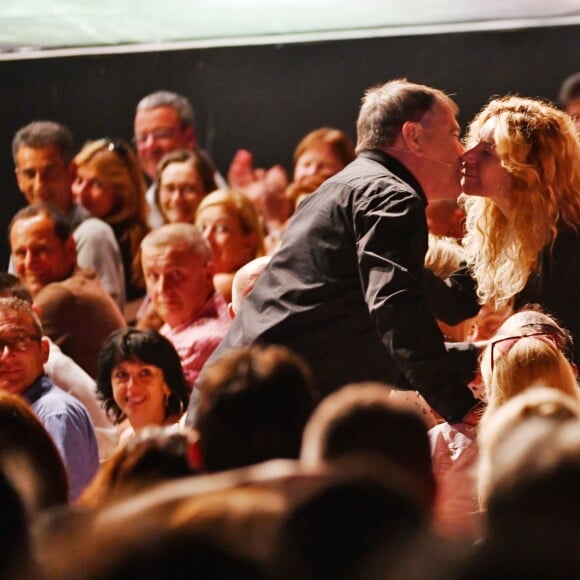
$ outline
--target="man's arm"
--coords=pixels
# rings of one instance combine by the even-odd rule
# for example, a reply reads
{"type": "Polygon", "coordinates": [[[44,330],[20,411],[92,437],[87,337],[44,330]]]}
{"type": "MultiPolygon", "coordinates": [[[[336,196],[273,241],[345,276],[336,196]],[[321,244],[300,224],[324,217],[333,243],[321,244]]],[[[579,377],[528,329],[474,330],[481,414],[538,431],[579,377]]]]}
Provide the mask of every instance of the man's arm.
{"type": "Polygon", "coordinates": [[[356,235],[360,277],[367,305],[385,347],[401,369],[407,383],[406,387],[418,390],[435,410],[448,421],[459,421],[478,403],[466,384],[473,378],[477,362],[477,352],[474,346],[447,353],[443,338],[426,301],[423,285],[423,269],[427,235],[423,203],[418,196],[406,191],[396,191],[387,195],[383,192],[377,192],[378,199],[384,198],[382,203],[365,203],[355,215],[354,225],[356,235]]]}

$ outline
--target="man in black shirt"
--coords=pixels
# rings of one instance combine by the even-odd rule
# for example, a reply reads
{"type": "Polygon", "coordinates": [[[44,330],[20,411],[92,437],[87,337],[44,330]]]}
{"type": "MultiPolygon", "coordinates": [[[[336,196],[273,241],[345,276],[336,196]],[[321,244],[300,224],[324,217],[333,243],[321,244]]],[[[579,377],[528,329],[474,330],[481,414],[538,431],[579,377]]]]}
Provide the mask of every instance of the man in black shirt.
{"type": "MultiPolygon", "coordinates": [[[[301,204],[287,229],[282,243],[236,317],[231,328],[207,364],[231,348],[256,342],[284,344],[304,357],[311,366],[320,391],[325,395],[350,382],[376,380],[419,391],[436,411],[449,421],[459,421],[478,404],[467,385],[476,370],[477,350],[472,345],[448,351],[424,295],[423,265],[428,242],[425,209],[428,201],[460,195],[461,151],[456,104],[440,90],[396,79],[366,91],[357,123],[357,159],[325,183],[301,204]]],[[[196,397],[191,400],[188,421],[194,423],[196,397]]]]}

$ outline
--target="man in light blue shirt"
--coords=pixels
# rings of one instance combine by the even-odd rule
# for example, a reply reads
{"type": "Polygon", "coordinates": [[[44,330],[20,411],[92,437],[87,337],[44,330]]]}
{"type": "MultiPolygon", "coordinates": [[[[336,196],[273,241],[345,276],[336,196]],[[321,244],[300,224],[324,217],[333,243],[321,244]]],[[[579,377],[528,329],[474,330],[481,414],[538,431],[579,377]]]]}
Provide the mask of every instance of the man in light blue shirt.
{"type": "Polygon", "coordinates": [[[44,364],[47,360],[49,351],[49,343],[42,335],[41,323],[29,303],[16,298],[0,298],[0,390],[21,396],[27,401],[53,439],[63,459],[68,473],[70,488],[70,499],[75,500],[97,472],[99,463],[97,443],[93,426],[85,405],[55,385],[44,372],[44,364]]]}

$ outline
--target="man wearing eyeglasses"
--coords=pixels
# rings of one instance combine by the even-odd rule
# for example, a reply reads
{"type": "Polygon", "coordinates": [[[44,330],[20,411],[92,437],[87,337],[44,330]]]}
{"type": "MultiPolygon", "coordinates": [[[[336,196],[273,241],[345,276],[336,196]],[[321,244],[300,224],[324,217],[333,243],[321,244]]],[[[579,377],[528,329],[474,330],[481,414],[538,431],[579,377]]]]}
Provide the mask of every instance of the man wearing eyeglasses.
{"type": "MultiPolygon", "coordinates": [[[[188,99],[182,95],[168,91],[156,91],[142,98],[137,105],[134,121],[134,141],[142,169],[149,180],[155,181],[159,161],[167,154],[180,149],[196,151],[198,146],[193,109],[188,99]]],[[[146,198],[150,208],[149,223],[152,228],[162,225],[164,220],[155,202],[155,190],[153,185],[146,191],[146,198]]],[[[223,187],[227,184],[217,171],[215,177],[218,186],[223,187]]]]}
{"type": "Polygon", "coordinates": [[[21,396],[27,401],[54,441],[63,459],[69,477],[71,501],[76,499],[98,470],[98,448],[92,422],[86,409],[82,403],[56,386],[44,372],[44,363],[48,360],[49,342],[43,338],[41,324],[31,306],[25,301],[15,298],[0,298],[0,390],[21,396]]]}
{"type": "Polygon", "coordinates": [[[113,231],[110,226],[101,220],[90,216],[89,212],[81,206],[73,202],[72,186],[76,173],[76,169],[72,160],[73,154],[73,138],[68,128],[52,121],[35,121],[18,130],[12,142],[12,150],[18,187],[29,204],[40,203],[49,203],[64,213],[71,228],[76,245],[78,264],[84,268],[91,268],[95,270],[104,289],[123,311],[125,300],[124,274],[120,251],[113,231]]]}

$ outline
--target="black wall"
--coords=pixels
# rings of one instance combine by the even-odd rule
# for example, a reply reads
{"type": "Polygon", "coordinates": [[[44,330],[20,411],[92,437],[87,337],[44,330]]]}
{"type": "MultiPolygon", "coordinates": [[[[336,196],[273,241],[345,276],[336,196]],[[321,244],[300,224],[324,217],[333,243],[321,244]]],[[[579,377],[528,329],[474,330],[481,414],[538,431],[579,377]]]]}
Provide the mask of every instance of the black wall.
{"type": "Polygon", "coordinates": [[[555,99],[563,77],[580,69],[580,26],[509,31],[465,33],[262,46],[221,48],[119,55],[88,56],[0,62],[1,107],[0,112],[0,265],[8,261],[6,227],[12,215],[25,203],[15,184],[10,148],[12,136],[18,128],[35,119],[52,119],[70,126],[80,147],[85,140],[104,136],[130,138],[135,104],[146,93],[162,88],[181,92],[190,98],[196,110],[199,139],[224,174],[237,148],[251,149],[259,166],[268,166],[280,162],[290,170],[292,152],[299,139],[311,129],[327,124],[341,128],[355,139],[355,122],[361,96],[367,87],[399,76],[438,87],[454,95],[461,108],[461,122],[466,123],[491,95],[512,92],[555,99]]]}

